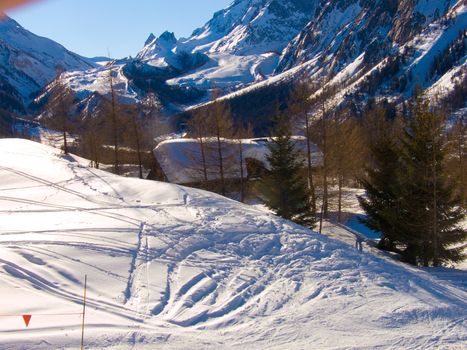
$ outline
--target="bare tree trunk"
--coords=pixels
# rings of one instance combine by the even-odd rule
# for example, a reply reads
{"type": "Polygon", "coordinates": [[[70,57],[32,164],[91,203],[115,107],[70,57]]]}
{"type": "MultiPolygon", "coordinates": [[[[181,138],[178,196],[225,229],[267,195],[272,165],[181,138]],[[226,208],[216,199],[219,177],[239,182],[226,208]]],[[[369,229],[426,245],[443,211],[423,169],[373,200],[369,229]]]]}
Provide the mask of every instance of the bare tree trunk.
{"type": "Polygon", "coordinates": [[[193,171],[196,172],[196,177],[195,175],[194,181],[204,182],[204,187],[207,187],[209,179],[208,174],[208,157],[209,155],[207,147],[208,147],[206,140],[209,134],[209,127],[212,127],[212,123],[207,120],[205,114],[195,113],[191,119],[187,122],[187,126],[190,133],[194,139],[196,139],[199,144],[199,147],[201,159],[199,159],[199,154],[195,152],[197,155],[191,154],[194,167],[193,171]],[[201,164],[201,168],[197,165],[201,164]],[[202,176],[202,179],[199,178],[202,176]]]}
{"type": "Polygon", "coordinates": [[[133,125],[133,129],[135,140],[135,144],[137,153],[139,172],[139,178],[143,180],[143,168],[142,164],[141,143],[141,135],[140,131],[138,127],[138,122],[133,112],[131,119],[133,125]]]}
{"type": "Polygon", "coordinates": [[[143,167],[142,162],[141,149],[138,141],[137,150],[138,161],[139,169],[139,178],[142,179],[143,179],[143,167]]]}
{"type": "Polygon", "coordinates": [[[322,230],[324,217],[324,197],[322,202],[320,214],[319,231],[319,234],[322,234],[322,230]]]}
{"type": "Polygon", "coordinates": [[[322,142],[323,164],[323,197],[322,212],[324,217],[327,217],[328,213],[328,167],[327,160],[328,162],[327,145],[327,139],[326,120],[324,102],[323,100],[323,112],[321,125],[322,131],[322,142]]]}
{"type": "Polygon", "coordinates": [[[214,124],[214,131],[217,141],[217,151],[219,172],[221,184],[221,188],[220,191],[222,195],[226,196],[226,180],[225,175],[226,163],[228,167],[229,161],[228,156],[224,154],[222,142],[221,138],[228,138],[233,136],[232,123],[230,109],[224,104],[215,100],[220,94],[218,90],[213,92],[213,97],[215,101],[212,112],[212,121],[214,124]]]}
{"type": "Polygon", "coordinates": [[[459,135],[457,139],[457,151],[459,159],[460,177],[459,181],[460,185],[460,192],[462,196],[464,207],[467,203],[465,202],[467,197],[465,192],[466,190],[465,176],[466,172],[465,167],[465,151],[466,147],[465,144],[465,140],[466,134],[465,136],[466,127],[462,119],[459,124],[459,135]]]}
{"type": "Polygon", "coordinates": [[[63,138],[63,142],[64,154],[68,155],[69,151],[68,147],[67,132],[71,130],[68,119],[69,115],[67,110],[71,108],[71,104],[72,102],[67,98],[71,96],[68,96],[58,95],[59,113],[61,114],[58,119],[61,119],[61,126],[63,138]]]}
{"type": "Polygon", "coordinates": [[[91,166],[95,167],[97,170],[99,165],[97,159],[97,152],[95,142],[96,141],[92,138],[90,142],[90,148],[91,162],[91,166]]]}
{"type": "Polygon", "coordinates": [[[114,165],[115,173],[119,175],[119,157],[118,153],[119,153],[118,130],[118,125],[116,111],[116,100],[115,91],[113,83],[112,71],[110,68],[109,75],[109,79],[111,94],[111,115],[113,130],[114,152],[114,165]]]}
{"type": "Polygon", "coordinates": [[[59,102],[61,111],[62,125],[63,140],[64,154],[68,155],[68,145],[67,141],[68,119],[68,115],[64,101],[63,97],[59,97],[59,102]]]}
{"type": "Polygon", "coordinates": [[[224,137],[231,137],[232,135],[230,113],[225,107],[225,106],[215,101],[216,106],[218,106],[214,108],[214,113],[215,133],[217,140],[217,147],[219,171],[221,183],[221,193],[224,197],[226,194],[225,163],[228,162],[223,151],[223,148],[221,138],[224,137]]]}
{"type": "Polygon", "coordinates": [[[224,170],[223,155],[220,134],[220,130],[218,124],[217,126],[216,134],[217,140],[217,148],[219,160],[219,168],[221,180],[221,193],[224,197],[226,193],[224,170]]]}
{"type": "Polygon", "coordinates": [[[338,223],[342,223],[342,192],[343,182],[343,178],[342,174],[339,174],[338,177],[338,223]]]}
{"type": "MultiPolygon", "coordinates": [[[[433,258],[433,266],[437,267],[440,263],[439,258],[438,235],[438,226],[437,207],[438,203],[437,192],[437,168],[436,155],[433,149],[432,151],[433,160],[432,169],[433,193],[433,225],[432,230],[433,258]]],[[[434,149],[434,140],[433,141],[433,147],[434,149]]]]}
{"type": "Polygon", "coordinates": [[[203,170],[204,180],[206,184],[208,182],[207,167],[206,160],[205,147],[202,134],[199,138],[200,142],[200,147],[202,159],[203,170]]]}
{"type": "Polygon", "coordinates": [[[243,143],[242,139],[239,139],[239,147],[240,167],[240,176],[241,186],[240,197],[240,201],[243,202],[245,201],[245,189],[244,172],[243,168],[244,164],[243,155],[243,143]]]}
{"type": "Polygon", "coordinates": [[[64,146],[64,152],[67,156],[68,154],[68,150],[67,139],[66,130],[65,128],[63,132],[64,146]]]}
{"type": "Polygon", "coordinates": [[[311,145],[310,126],[308,113],[305,111],[306,136],[307,148],[307,181],[308,189],[310,193],[311,197],[312,210],[315,214],[316,212],[316,197],[314,185],[313,180],[312,168],[311,149],[311,145]]]}
{"type": "Polygon", "coordinates": [[[99,149],[99,143],[95,140],[94,139],[94,143],[95,163],[95,168],[98,169],[99,169],[100,164],[99,149]]]}
{"type": "Polygon", "coordinates": [[[98,140],[97,136],[94,130],[91,130],[90,133],[91,133],[89,137],[90,139],[90,150],[92,158],[94,162],[94,167],[99,170],[100,156],[99,158],[100,150],[100,145],[101,145],[98,140]]]}

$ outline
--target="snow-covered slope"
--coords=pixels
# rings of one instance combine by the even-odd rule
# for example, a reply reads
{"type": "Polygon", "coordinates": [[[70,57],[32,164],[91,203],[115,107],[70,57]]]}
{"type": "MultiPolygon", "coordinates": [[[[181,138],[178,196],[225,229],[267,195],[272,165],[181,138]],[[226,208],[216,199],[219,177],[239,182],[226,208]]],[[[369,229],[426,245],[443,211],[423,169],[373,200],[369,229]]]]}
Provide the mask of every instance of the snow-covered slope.
{"type": "Polygon", "coordinates": [[[238,111],[233,109],[234,113],[253,122],[267,111],[256,113],[240,107],[244,104],[254,106],[254,99],[280,89],[287,90],[294,81],[305,77],[311,82],[323,88],[331,88],[335,95],[327,99],[328,109],[344,105],[355,111],[362,112],[368,100],[386,100],[397,103],[411,97],[416,85],[441,98],[445,108],[460,116],[465,115],[466,105],[460,97],[465,89],[467,78],[467,15],[466,1],[456,0],[430,1],[360,1],[356,0],[328,1],[323,0],[318,7],[314,17],[284,50],[273,74],[263,81],[253,83],[223,96],[222,100],[229,100],[232,106],[237,106],[238,111]]]}
{"type": "MultiPolygon", "coordinates": [[[[209,92],[215,86],[225,92],[230,92],[253,83],[264,80],[274,72],[280,59],[280,53],[299,32],[308,21],[316,6],[317,1],[299,0],[280,1],[276,0],[236,0],[229,7],[216,13],[206,25],[194,31],[189,38],[176,39],[173,33],[165,32],[158,37],[151,34],[145,43],[144,47],[135,59],[121,60],[121,64],[114,64],[114,71],[123,71],[127,89],[119,91],[123,97],[133,99],[132,91],[137,91],[141,97],[150,89],[156,93],[165,105],[174,103],[183,108],[210,99],[209,92]],[[191,88],[195,91],[188,94],[191,98],[180,99],[173,101],[173,97],[183,92],[186,98],[185,88],[191,88]]],[[[86,97],[99,89],[95,80],[102,80],[108,68],[104,67],[96,70],[74,74],[73,78],[66,77],[63,83],[86,97]]]]}
{"type": "Polygon", "coordinates": [[[467,7],[464,0],[429,1],[425,0],[407,1],[386,1],[382,0],[370,1],[347,0],[326,2],[320,9],[319,13],[289,45],[283,52],[277,72],[285,72],[291,68],[301,66],[316,80],[325,80],[328,85],[339,86],[335,102],[342,103],[346,94],[351,101],[353,95],[361,95],[353,101],[367,97],[386,97],[390,99],[409,98],[417,85],[425,89],[435,86],[441,89],[452,90],[452,84],[439,84],[446,69],[437,75],[435,57],[439,56],[450,62],[451,68],[465,66],[465,44],[454,53],[452,47],[453,43],[463,35],[464,41],[467,34],[467,7]]]}
{"type": "MultiPolygon", "coordinates": [[[[201,28],[196,29],[188,39],[182,38],[177,43],[174,39],[171,50],[175,46],[177,51],[195,52],[226,53],[242,55],[260,54],[273,51],[279,53],[300,31],[309,20],[310,16],[314,11],[318,1],[314,0],[289,0],[285,1],[271,0],[235,0],[226,9],[216,12],[212,19],[201,28]]],[[[160,55],[160,39],[155,39],[149,42],[140,54],[141,58],[148,59],[160,55]]]]}
{"type": "MultiPolygon", "coordinates": [[[[447,81],[452,72],[465,71],[466,53],[464,43],[467,30],[467,7],[464,0],[403,0],[399,1],[327,0],[236,0],[227,8],[216,13],[211,20],[188,37],[178,39],[168,31],[157,37],[151,34],[138,56],[119,61],[112,68],[122,79],[122,88],[118,94],[133,101],[145,96],[149,90],[155,92],[161,103],[171,111],[177,112],[198,106],[210,100],[212,88],[217,87],[225,97],[247,95],[268,85],[282,85],[307,76],[315,83],[324,82],[329,86],[340,86],[333,100],[335,106],[347,101],[357,104],[356,109],[364,109],[364,105],[370,98],[385,99],[399,102],[411,96],[416,85],[431,90],[435,87],[444,94],[451,92],[455,84],[447,81]]],[[[96,70],[76,73],[64,80],[64,84],[86,97],[102,90],[97,81],[102,80],[110,67],[104,67],[96,70]]],[[[456,76],[457,82],[465,80],[463,72],[462,77],[456,76]]],[[[451,106],[456,109],[466,106],[451,106]]]]}
{"type": "Polygon", "coordinates": [[[14,20],[6,16],[0,16],[0,83],[3,88],[3,92],[16,101],[18,106],[11,104],[12,109],[21,109],[30,102],[32,97],[36,93],[48,83],[56,77],[58,70],[78,70],[83,71],[95,66],[95,64],[89,60],[71,52],[52,40],[38,36],[28,31],[22,27],[14,20]]]}
{"type": "Polygon", "coordinates": [[[359,253],[349,246],[319,235],[289,222],[211,193],[168,184],[119,177],[86,167],[84,160],[60,155],[55,149],[28,141],[2,139],[0,143],[0,241],[2,252],[0,259],[0,332],[0,348],[5,349],[70,349],[80,347],[83,276],[88,274],[85,344],[87,349],[156,349],[228,348],[271,349],[310,349],[386,348],[403,349],[461,349],[466,342],[467,293],[441,281],[423,271],[364,253],[359,253]],[[24,314],[32,315],[28,329],[21,318],[24,314]]]}

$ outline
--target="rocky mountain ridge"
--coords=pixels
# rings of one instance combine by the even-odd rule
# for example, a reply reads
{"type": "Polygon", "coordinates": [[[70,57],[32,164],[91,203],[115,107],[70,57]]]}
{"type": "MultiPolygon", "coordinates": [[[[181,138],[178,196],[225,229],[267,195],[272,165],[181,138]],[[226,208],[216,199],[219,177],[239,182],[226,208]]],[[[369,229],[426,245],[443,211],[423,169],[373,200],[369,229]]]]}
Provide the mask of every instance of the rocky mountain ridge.
{"type": "Polygon", "coordinates": [[[12,19],[6,16],[2,16],[0,22],[0,107],[18,112],[24,112],[27,106],[41,89],[55,78],[58,72],[64,70],[70,71],[75,70],[85,71],[96,66],[91,60],[78,55],[66,49],[59,44],[49,39],[38,36],[28,31],[12,19]]]}
{"type": "MultiPolygon", "coordinates": [[[[466,68],[467,4],[462,0],[429,1],[425,0],[336,0],[332,1],[318,0],[309,1],[301,0],[236,0],[229,7],[216,13],[206,25],[194,31],[190,37],[177,39],[172,33],[166,32],[158,37],[151,34],[140,53],[134,58],[115,60],[102,67],[64,73],[58,81],[45,88],[41,98],[45,100],[52,87],[60,84],[71,88],[84,103],[97,93],[104,96],[109,93],[108,76],[111,72],[115,79],[115,88],[124,103],[133,103],[142,99],[150,92],[154,93],[169,114],[182,112],[210,101],[212,89],[220,89],[224,99],[234,99],[271,86],[280,87],[304,77],[316,84],[335,87],[334,107],[349,101],[357,105],[374,98],[402,101],[410,96],[417,85],[432,93],[442,91],[446,95],[466,83],[466,68]]],[[[463,110],[462,101],[452,108],[463,110]]]]}

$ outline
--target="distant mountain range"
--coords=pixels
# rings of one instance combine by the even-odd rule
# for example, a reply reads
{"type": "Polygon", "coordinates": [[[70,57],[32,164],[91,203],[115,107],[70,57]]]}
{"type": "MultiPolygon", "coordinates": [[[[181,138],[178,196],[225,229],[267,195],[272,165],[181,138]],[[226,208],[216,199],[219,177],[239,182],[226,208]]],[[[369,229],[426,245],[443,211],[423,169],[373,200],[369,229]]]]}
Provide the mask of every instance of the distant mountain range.
{"type": "Polygon", "coordinates": [[[97,66],[91,59],[85,58],[69,51],[52,40],[35,35],[22,27],[14,20],[5,16],[0,21],[0,108],[12,109],[22,113],[46,84],[55,78],[58,72],[62,70],[70,71],[75,70],[85,71],[97,66]]]}
{"type": "MultiPolygon", "coordinates": [[[[416,85],[430,92],[438,91],[445,95],[465,82],[467,74],[466,61],[467,5],[464,0],[261,0],[236,0],[227,8],[214,14],[213,18],[201,28],[195,30],[190,37],[177,39],[172,33],[166,32],[157,38],[152,33],[137,56],[112,61],[97,67],[93,60],[83,58],[44,38],[37,38],[10,19],[0,25],[0,82],[9,92],[10,107],[23,110],[42,87],[42,98],[46,98],[51,88],[59,83],[73,89],[82,103],[86,103],[97,94],[104,95],[109,93],[108,74],[112,70],[116,90],[124,102],[130,103],[140,100],[149,92],[154,92],[168,113],[180,112],[210,101],[212,88],[220,89],[226,99],[234,100],[270,86],[281,86],[304,76],[324,86],[338,86],[333,101],[335,106],[350,101],[357,103],[373,98],[384,98],[395,101],[401,101],[411,96],[416,85]],[[58,82],[45,86],[54,76],[57,65],[67,70],[58,82]]],[[[465,105],[457,103],[452,109],[465,112],[465,105]]]]}

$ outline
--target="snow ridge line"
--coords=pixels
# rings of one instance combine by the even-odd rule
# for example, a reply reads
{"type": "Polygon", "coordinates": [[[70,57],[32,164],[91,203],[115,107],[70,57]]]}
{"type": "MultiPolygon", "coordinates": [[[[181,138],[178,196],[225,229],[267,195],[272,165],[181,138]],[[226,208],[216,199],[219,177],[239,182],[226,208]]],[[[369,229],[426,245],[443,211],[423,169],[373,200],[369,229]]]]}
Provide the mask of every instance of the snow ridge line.
{"type": "Polygon", "coordinates": [[[146,314],[149,314],[150,296],[150,280],[149,269],[150,265],[149,252],[150,249],[148,240],[148,236],[146,233],[145,238],[145,254],[146,276],[146,288],[147,292],[146,309],[146,314]]]}
{"type": "Polygon", "coordinates": [[[134,286],[136,271],[138,267],[138,261],[140,257],[142,248],[143,235],[144,233],[145,223],[141,222],[138,234],[138,238],[136,250],[134,252],[130,265],[129,276],[127,285],[124,294],[124,305],[131,299],[132,295],[132,290],[134,286]]]}
{"type": "Polygon", "coordinates": [[[145,222],[141,222],[138,234],[138,240],[136,248],[134,251],[132,260],[130,264],[130,273],[124,295],[125,295],[124,302],[125,304],[130,303],[137,314],[142,315],[146,318],[152,314],[151,305],[151,290],[150,267],[151,262],[154,257],[150,252],[149,238],[150,228],[145,222]]]}
{"type": "Polygon", "coordinates": [[[171,298],[171,276],[173,272],[175,267],[175,263],[170,263],[167,268],[167,272],[166,287],[163,295],[161,298],[160,302],[151,310],[151,314],[155,316],[161,314],[165,309],[169,302],[171,298]]]}

